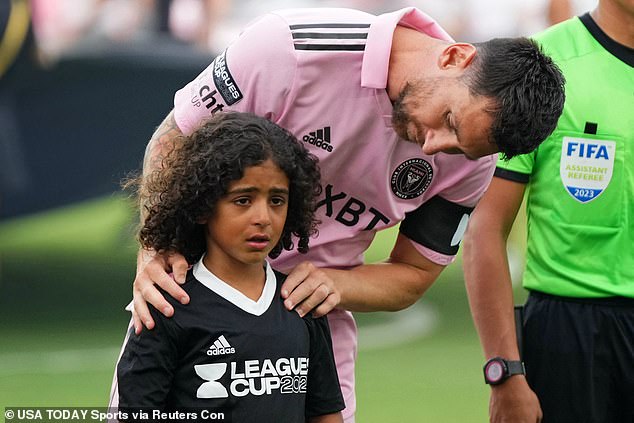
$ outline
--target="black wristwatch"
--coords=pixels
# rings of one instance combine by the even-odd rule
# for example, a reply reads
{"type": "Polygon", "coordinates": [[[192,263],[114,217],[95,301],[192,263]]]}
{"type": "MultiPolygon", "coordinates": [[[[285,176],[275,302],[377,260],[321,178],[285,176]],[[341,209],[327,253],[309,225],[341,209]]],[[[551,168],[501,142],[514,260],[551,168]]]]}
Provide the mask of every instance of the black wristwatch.
{"type": "Polygon", "coordinates": [[[512,361],[499,357],[495,357],[488,360],[483,367],[485,383],[491,385],[497,385],[502,383],[511,376],[520,374],[525,375],[525,370],[523,362],[519,361],[512,361]]]}

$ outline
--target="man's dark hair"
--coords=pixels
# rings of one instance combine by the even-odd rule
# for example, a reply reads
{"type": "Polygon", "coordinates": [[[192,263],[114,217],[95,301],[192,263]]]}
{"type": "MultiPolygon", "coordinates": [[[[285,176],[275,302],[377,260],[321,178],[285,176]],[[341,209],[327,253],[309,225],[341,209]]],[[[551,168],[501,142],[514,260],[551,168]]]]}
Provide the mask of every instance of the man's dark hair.
{"type": "Polygon", "coordinates": [[[258,165],[270,158],[289,178],[289,197],[287,217],[280,240],[269,254],[274,259],[284,249],[289,250],[293,248],[292,234],[298,237],[297,251],[304,253],[308,251],[308,238],[316,232],[317,222],[314,215],[316,200],[321,191],[318,160],[286,130],[263,118],[248,113],[228,112],[216,114],[190,136],[178,139],[162,161],[162,167],[149,174],[144,184],[145,217],[138,235],[141,245],[161,253],[175,251],[179,252],[191,263],[199,259],[206,249],[204,226],[198,222],[211,216],[217,203],[226,193],[230,183],[243,177],[246,168],[258,165]]]}
{"type": "Polygon", "coordinates": [[[541,49],[535,41],[524,37],[517,38],[499,38],[475,44],[477,50],[476,55],[464,77],[472,94],[493,98],[497,103],[495,108],[490,111],[494,119],[490,135],[491,141],[497,145],[504,158],[509,159],[514,156],[531,152],[554,131],[563,109],[565,97],[564,89],[565,79],[557,65],[541,49]]]}

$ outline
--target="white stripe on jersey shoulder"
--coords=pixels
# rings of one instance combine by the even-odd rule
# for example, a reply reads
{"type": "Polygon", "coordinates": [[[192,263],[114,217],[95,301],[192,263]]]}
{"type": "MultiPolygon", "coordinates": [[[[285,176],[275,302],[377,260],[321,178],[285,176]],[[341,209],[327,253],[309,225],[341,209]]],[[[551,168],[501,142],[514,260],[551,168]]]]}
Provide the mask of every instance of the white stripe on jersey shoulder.
{"type": "Polygon", "coordinates": [[[370,24],[356,22],[352,23],[336,22],[322,22],[320,23],[309,23],[293,24],[289,25],[294,44],[295,50],[319,51],[364,51],[368,35],[370,24]]]}
{"type": "Polygon", "coordinates": [[[206,287],[244,311],[251,314],[258,316],[262,315],[269,307],[275,295],[277,286],[276,277],[269,263],[266,261],[266,276],[264,288],[258,301],[254,301],[243,294],[223,281],[206,268],[203,263],[204,256],[193,266],[193,274],[196,279],[206,287]]]}

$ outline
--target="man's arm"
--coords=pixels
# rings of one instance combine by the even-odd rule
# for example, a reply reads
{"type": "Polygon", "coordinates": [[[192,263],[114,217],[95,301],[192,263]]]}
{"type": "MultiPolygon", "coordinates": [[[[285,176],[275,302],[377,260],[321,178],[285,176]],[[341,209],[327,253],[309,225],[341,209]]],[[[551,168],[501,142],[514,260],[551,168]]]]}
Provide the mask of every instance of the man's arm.
{"type": "Polygon", "coordinates": [[[315,316],[322,316],[337,307],[352,311],[395,311],[403,309],[416,302],[436,279],[445,266],[434,263],[422,256],[405,236],[399,234],[388,261],[384,263],[374,264],[366,264],[347,270],[341,270],[324,268],[319,269],[307,262],[299,265],[290,273],[282,287],[282,294],[287,308],[291,309],[296,307],[296,311],[302,316],[313,310],[315,316]]]}
{"type": "MultiPolygon", "coordinates": [[[[487,359],[498,356],[511,360],[519,360],[514,319],[512,286],[506,250],[507,239],[522,201],[525,188],[524,184],[494,177],[487,191],[472,215],[463,246],[463,262],[467,291],[474,321],[480,338],[484,354],[487,359]]],[[[541,422],[541,411],[537,397],[530,389],[523,375],[515,375],[499,385],[491,386],[490,415],[491,422],[541,422]]]]}
{"type": "MultiPolygon", "coordinates": [[[[143,324],[149,329],[154,328],[154,321],[148,309],[146,301],[152,304],[166,316],[171,316],[174,312],[173,308],[156,288],[155,283],[184,304],[189,303],[189,297],[180,287],[177,283],[184,283],[188,265],[184,257],[175,253],[168,256],[161,256],[150,250],[140,249],[137,258],[137,271],[133,286],[134,307],[133,312],[135,334],[140,334],[143,324]],[[168,275],[169,270],[173,273],[173,278],[168,275]]],[[[166,151],[174,148],[177,138],[182,135],[174,119],[172,110],[155,131],[146,148],[143,164],[143,179],[160,167],[166,151]]],[[[150,203],[143,183],[140,189],[140,209],[142,222],[150,203]]]]}

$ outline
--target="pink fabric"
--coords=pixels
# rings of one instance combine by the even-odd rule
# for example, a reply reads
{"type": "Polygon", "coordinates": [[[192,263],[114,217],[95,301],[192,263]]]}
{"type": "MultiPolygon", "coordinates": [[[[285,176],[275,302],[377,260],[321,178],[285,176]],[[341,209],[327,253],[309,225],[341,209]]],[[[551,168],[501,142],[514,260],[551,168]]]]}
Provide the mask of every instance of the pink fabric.
{"type": "Polygon", "coordinates": [[[334,355],[346,408],[342,413],[345,420],[353,416],[356,409],[355,384],[354,371],[357,354],[357,327],[355,322],[351,313],[343,310],[336,309],[328,314],[328,320],[331,330],[331,335],[333,339],[333,348],[334,355]],[[334,342],[335,338],[338,342],[334,342]]]}

